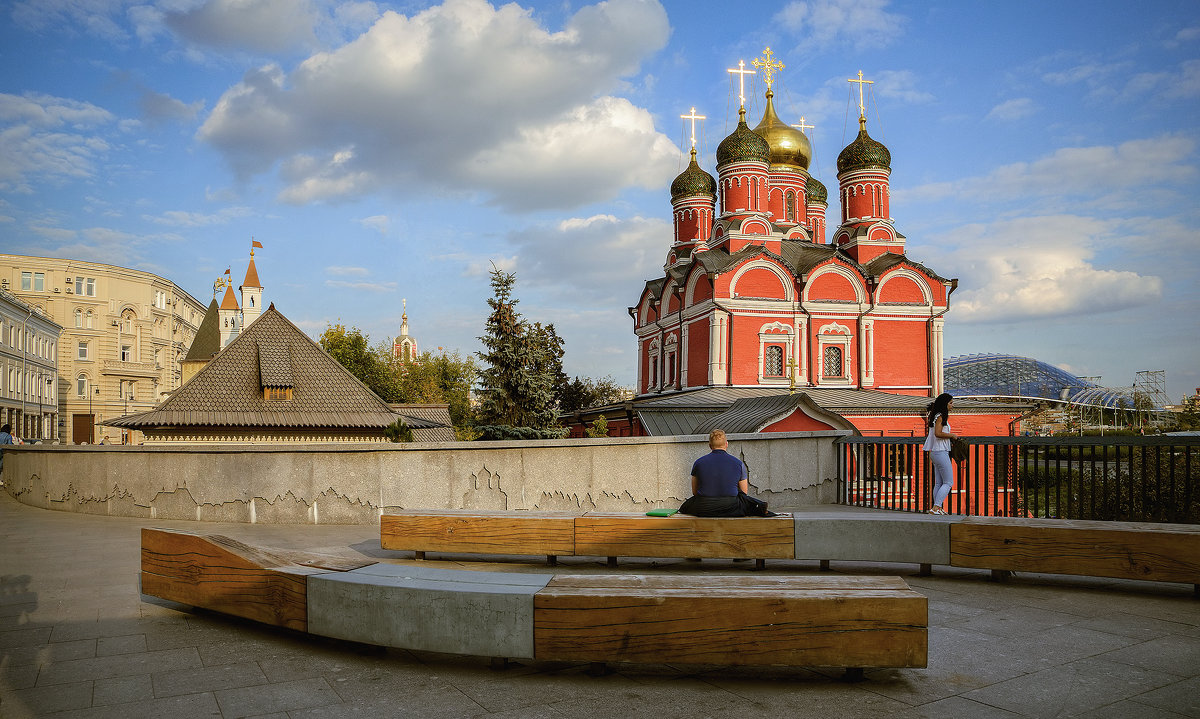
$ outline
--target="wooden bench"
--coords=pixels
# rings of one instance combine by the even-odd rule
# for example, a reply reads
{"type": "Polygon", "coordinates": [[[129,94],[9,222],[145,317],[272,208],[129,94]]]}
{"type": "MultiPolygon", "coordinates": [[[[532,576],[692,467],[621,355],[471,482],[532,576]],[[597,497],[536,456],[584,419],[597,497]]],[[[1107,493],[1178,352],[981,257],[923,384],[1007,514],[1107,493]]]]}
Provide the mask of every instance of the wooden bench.
{"type": "Polygon", "coordinates": [[[223,537],[145,528],[142,534],[142,593],[324,637],[416,650],[550,661],[682,663],[843,667],[853,679],[867,667],[923,667],[927,666],[928,602],[898,577],[806,576],[682,576],[534,574],[440,569],[421,565],[379,563],[262,549],[223,537]]]}
{"type": "Polygon", "coordinates": [[[1176,524],[1009,518],[967,517],[951,525],[951,566],[990,569],[994,573],[1018,571],[1188,583],[1200,594],[1200,526],[1176,524]]]}
{"type": "Polygon", "coordinates": [[[559,556],[604,556],[613,567],[619,557],[667,557],[755,559],[758,569],[764,568],[766,559],[793,559],[796,527],[791,517],[755,518],[711,518],[677,514],[670,517],[650,517],[640,513],[591,512],[578,516],[564,513],[451,510],[401,510],[381,516],[380,533],[382,549],[415,552],[416,559],[424,559],[428,552],[487,554],[545,555],[553,566],[559,556]]]}
{"type": "Polygon", "coordinates": [[[880,510],[868,513],[814,509],[772,518],[704,518],[678,514],[663,518],[636,513],[592,512],[581,515],[547,512],[479,512],[467,510],[408,510],[381,517],[381,546],[387,550],[415,551],[417,559],[432,551],[466,554],[545,554],[553,565],[558,556],[604,556],[613,567],[619,557],[650,557],[756,559],[756,568],[763,569],[766,559],[818,560],[822,569],[828,569],[831,561],[895,562],[917,564],[923,576],[938,565],[991,570],[996,578],[1015,571],[1188,583],[1200,598],[1200,526],[1193,525],[927,515],[880,510]]]}

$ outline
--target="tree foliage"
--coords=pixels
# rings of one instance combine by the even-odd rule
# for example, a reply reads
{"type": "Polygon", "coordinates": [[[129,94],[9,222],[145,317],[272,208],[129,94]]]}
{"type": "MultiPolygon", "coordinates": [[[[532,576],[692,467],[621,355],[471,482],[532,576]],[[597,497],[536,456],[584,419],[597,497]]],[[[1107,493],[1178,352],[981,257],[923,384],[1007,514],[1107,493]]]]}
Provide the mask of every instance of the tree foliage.
{"type": "Polygon", "coordinates": [[[391,341],[384,341],[371,348],[367,337],[357,327],[347,331],[343,324],[329,325],[318,341],[325,350],[386,402],[409,404],[449,404],[449,413],[457,434],[475,422],[469,400],[471,389],[478,375],[478,367],[473,358],[461,356],[458,352],[444,353],[422,352],[418,357],[405,361],[393,356],[391,341]]]}
{"type": "Polygon", "coordinates": [[[571,412],[621,402],[632,395],[632,390],[621,386],[609,376],[598,379],[576,376],[562,387],[560,394],[560,409],[564,412],[571,412]]]}
{"type": "Polygon", "coordinates": [[[344,325],[338,324],[328,326],[319,339],[321,347],[369,388],[387,402],[399,402],[396,382],[385,361],[374,351],[370,348],[367,337],[356,326],[347,331],[344,325]]]}
{"type": "Polygon", "coordinates": [[[562,373],[563,342],[555,332],[553,325],[529,324],[515,308],[519,301],[512,295],[516,275],[493,267],[491,274],[492,297],[487,300],[491,310],[486,323],[484,336],[479,337],[485,348],[478,355],[484,365],[480,375],[482,394],[479,410],[479,423],[488,438],[485,426],[562,432],[556,428],[557,408],[556,386],[562,373]]]}

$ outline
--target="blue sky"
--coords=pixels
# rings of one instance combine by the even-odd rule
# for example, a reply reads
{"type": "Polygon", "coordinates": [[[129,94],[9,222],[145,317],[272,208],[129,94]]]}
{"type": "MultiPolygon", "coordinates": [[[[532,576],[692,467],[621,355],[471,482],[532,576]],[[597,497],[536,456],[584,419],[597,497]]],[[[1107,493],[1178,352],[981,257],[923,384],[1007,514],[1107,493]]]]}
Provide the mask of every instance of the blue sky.
{"type": "MultiPolygon", "coordinates": [[[[628,314],[645,280],[658,276],[671,239],[668,183],[686,165],[687,131],[679,117],[693,107],[702,115],[701,164],[713,173],[715,146],[736,124],[737,92],[725,70],[771,47],[786,67],[776,76],[777,109],[785,122],[813,124],[814,172],[836,195],[835,157],[857,130],[849,78],[860,70],[874,82],[868,107],[869,131],[893,152],[892,213],[912,258],[960,281],[946,324],[946,353],[1005,352],[1035,357],[1113,386],[1130,385],[1136,371],[1166,369],[1171,400],[1200,385],[1200,201],[1200,4],[1193,2],[907,2],[832,0],[727,3],[624,0],[493,5],[481,0],[388,3],[314,0],[18,0],[0,9],[0,250],[114,263],[162,273],[206,303],[214,280],[230,265],[240,281],[252,236],[266,246],[256,257],[265,299],[314,336],[332,321],[359,327],[376,342],[398,334],[403,297],[420,347],[475,351],[486,314],[490,263],[517,272],[519,308],[529,319],[555,323],[567,343],[566,371],[633,383],[635,343],[628,314]]],[[[762,82],[749,85],[751,124],[761,117],[762,82]]]]}

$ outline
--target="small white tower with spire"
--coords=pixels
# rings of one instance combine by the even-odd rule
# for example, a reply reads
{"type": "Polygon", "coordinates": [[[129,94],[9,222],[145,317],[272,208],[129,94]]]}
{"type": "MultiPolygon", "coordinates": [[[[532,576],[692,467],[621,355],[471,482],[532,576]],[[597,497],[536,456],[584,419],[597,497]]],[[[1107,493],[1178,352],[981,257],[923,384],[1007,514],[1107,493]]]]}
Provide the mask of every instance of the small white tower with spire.
{"type": "Polygon", "coordinates": [[[240,288],[243,319],[243,325],[248,326],[254,322],[262,312],[262,294],[263,290],[258,276],[254,259],[254,248],[263,248],[261,243],[252,239],[252,245],[250,253],[250,258],[244,282],[240,288]]]}

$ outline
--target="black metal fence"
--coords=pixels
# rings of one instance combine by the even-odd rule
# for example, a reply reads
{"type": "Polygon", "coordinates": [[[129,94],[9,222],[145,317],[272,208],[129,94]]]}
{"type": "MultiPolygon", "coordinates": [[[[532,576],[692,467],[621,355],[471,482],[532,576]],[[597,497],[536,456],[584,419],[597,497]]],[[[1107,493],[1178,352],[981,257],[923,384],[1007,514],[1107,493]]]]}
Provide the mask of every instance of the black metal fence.
{"type": "MultiPolygon", "coordinates": [[[[970,456],[955,467],[955,485],[943,508],[952,514],[1185,523],[1200,523],[1200,437],[1155,436],[1142,437],[969,437],[970,456]]],[[[918,512],[930,509],[933,472],[927,456],[922,450],[923,438],[848,437],[838,441],[839,504],[918,512]]]]}

